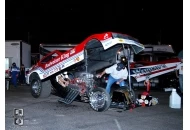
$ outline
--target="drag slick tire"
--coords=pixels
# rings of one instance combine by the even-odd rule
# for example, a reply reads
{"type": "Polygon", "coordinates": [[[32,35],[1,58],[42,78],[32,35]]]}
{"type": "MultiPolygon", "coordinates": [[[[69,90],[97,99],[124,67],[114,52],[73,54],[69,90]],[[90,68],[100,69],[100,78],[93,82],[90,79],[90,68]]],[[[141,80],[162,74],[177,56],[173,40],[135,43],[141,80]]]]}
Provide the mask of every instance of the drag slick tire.
{"type": "Polygon", "coordinates": [[[90,91],[89,97],[90,105],[93,110],[100,112],[105,111],[110,107],[111,101],[110,95],[108,94],[104,88],[96,87],[98,88],[94,88],[92,91],[91,93],[90,91]]]}
{"type": "Polygon", "coordinates": [[[136,98],[134,90],[131,88],[131,92],[129,88],[128,90],[130,96],[130,98],[134,104],[135,100],[136,102],[136,98]]]}
{"type": "Polygon", "coordinates": [[[35,73],[31,75],[30,80],[31,93],[34,98],[45,98],[49,96],[51,92],[51,84],[49,80],[47,80],[43,82],[41,81],[38,75],[38,74],[35,73]]]}

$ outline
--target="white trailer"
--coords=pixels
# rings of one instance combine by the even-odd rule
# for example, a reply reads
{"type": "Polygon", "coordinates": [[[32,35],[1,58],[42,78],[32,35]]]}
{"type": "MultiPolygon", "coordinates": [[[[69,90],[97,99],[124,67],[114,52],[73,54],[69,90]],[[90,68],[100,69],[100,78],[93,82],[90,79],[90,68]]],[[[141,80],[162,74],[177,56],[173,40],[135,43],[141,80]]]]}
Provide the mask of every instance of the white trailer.
{"type": "Polygon", "coordinates": [[[28,43],[21,40],[6,40],[5,43],[5,68],[6,70],[11,66],[14,61],[19,68],[20,68],[20,65],[23,64],[24,64],[26,68],[30,68],[31,66],[31,45],[28,44],[28,43]]]}

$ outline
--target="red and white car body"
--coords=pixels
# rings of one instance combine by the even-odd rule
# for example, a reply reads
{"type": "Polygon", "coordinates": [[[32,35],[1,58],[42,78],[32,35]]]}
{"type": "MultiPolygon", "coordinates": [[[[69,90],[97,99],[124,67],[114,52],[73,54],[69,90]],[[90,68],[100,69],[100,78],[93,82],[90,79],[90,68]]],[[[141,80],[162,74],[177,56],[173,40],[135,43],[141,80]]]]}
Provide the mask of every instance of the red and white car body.
{"type": "Polygon", "coordinates": [[[177,58],[172,58],[174,59],[170,59],[156,62],[134,62],[130,64],[130,69],[131,67],[130,73],[131,71],[131,76],[135,78],[137,82],[140,82],[145,80],[148,75],[150,79],[151,79],[170,72],[175,71],[176,67],[180,62],[181,61],[177,58]],[[142,67],[139,67],[140,65],[142,67]],[[136,67],[137,65],[138,67],[136,67]]]}
{"type": "MultiPolygon", "coordinates": [[[[58,72],[67,68],[79,62],[84,60],[85,51],[85,47],[88,42],[94,39],[98,40],[102,45],[104,49],[105,50],[106,50],[118,44],[127,44],[133,47],[133,46],[137,47],[132,50],[136,52],[134,53],[138,53],[144,49],[144,46],[138,42],[126,38],[120,38],[114,37],[114,35],[118,35],[118,33],[107,32],[105,33],[99,34],[95,34],[91,36],[84,40],[84,41],[73,48],[65,52],[61,52],[57,50],[53,51],[41,59],[36,65],[32,66],[27,76],[27,78],[26,80],[28,84],[30,83],[29,80],[30,75],[35,72],[36,73],[38,74],[41,80],[43,80],[58,72]],[[53,59],[45,61],[48,56],[52,56],[53,59]]],[[[129,36],[127,35],[121,34],[123,35],[127,37],[129,36]]]]}

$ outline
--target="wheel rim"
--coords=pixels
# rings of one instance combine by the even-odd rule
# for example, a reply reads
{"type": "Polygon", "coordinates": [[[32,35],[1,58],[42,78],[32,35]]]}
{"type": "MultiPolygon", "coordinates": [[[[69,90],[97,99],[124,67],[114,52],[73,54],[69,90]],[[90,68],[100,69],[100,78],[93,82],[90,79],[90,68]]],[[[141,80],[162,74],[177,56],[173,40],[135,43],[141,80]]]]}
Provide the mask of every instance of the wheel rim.
{"type": "Polygon", "coordinates": [[[32,85],[32,89],[35,94],[38,94],[40,91],[40,86],[38,81],[34,81],[34,83],[32,85]]]}
{"type": "Polygon", "coordinates": [[[90,95],[90,103],[91,107],[95,110],[97,110],[104,107],[105,104],[107,100],[107,97],[105,93],[103,92],[98,91],[96,92],[91,92],[90,95]]]}
{"type": "Polygon", "coordinates": [[[129,90],[129,94],[131,98],[133,101],[134,103],[135,99],[135,95],[133,90],[131,90],[130,92],[129,90]]]}

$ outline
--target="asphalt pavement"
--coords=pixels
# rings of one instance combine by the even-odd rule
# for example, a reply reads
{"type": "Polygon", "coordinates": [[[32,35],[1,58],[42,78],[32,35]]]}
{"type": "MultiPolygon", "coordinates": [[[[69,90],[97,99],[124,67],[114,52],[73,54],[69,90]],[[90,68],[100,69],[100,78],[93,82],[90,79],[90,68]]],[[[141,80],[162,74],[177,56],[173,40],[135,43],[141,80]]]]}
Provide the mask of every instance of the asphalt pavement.
{"type": "MultiPolygon", "coordinates": [[[[56,101],[60,98],[53,95],[47,98],[41,99],[36,99],[31,96],[29,86],[19,86],[17,89],[11,86],[10,90],[6,90],[5,97],[5,122],[6,130],[183,130],[183,108],[179,109],[174,109],[169,107],[169,100],[170,92],[166,92],[158,90],[152,90],[151,94],[159,100],[159,104],[149,107],[138,107],[132,110],[128,110],[116,109],[111,108],[104,112],[97,112],[90,108],[90,105],[87,103],[83,103],[75,101],[71,105],[67,105],[56,101]],[[23,110],[23,115],[19,116],[14,116],[14,109],[19,109],[23,110]],[[17,121],[15,125],[15,119],[19,119],[23,119],[23,124],[24,125],[17,125],[22,123],[17,121]]],[[[135,92],[137,96],[143,90],[136,90],[135,92]]]]}

